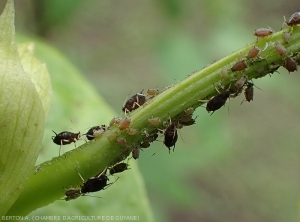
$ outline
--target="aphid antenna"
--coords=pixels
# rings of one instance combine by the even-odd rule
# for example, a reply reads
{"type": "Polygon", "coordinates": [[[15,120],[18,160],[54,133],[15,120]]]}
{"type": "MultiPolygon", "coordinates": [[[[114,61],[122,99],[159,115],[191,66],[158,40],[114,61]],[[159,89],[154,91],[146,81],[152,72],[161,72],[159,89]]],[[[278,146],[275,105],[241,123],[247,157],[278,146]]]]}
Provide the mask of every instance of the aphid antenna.
{"type": "Polygon", "coordinates": [[[72,120],[70,117],[69,119],[75,127],[76,129],[79,133],[79,139],[81,136],[80,131],[76,125],[72,120]]]}
{"type": "Polygon", "coordinates": [[[85,194],[80,195],[83,196],[84,198],[84,196],[97,198],[101,198],[105,199],[107,198],[96,196],[85,194]]]}
{"type": "Polygon", "coordinates": [[[85,182],[84,179],[77,169],[75,169],[75,170],[81,179],[83,183],[85,182]]]}

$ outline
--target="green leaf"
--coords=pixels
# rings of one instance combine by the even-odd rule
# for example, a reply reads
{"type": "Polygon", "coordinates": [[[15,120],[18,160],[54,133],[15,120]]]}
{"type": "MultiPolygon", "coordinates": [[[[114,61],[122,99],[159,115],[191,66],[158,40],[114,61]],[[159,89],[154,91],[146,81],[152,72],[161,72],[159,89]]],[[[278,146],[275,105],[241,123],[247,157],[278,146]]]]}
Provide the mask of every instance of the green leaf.
{"type": "Polygon", "coordinates": [[[0,215],[4,215],[9,208],[15,201],[24,187],[29,174],[33,167],[38,155],[41,145],[45,121],[44,112],[41,101],[29,76],[24,71],[22,67],[14,38],[15,33],[14,26],[14,5],[12,0],[9,0],[0,18],[0,93],[1,97],[0,112],[0,167],[0,197],[0,215]]]}

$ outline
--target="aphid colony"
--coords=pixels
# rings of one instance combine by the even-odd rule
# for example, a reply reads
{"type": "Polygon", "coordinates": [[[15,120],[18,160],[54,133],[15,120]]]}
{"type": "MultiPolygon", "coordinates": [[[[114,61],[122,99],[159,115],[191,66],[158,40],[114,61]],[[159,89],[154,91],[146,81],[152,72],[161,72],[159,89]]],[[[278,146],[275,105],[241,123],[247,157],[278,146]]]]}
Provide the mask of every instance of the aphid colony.
{"type": "MultiPolygon", "coordinates": [[[[138,159],[140,155],[140,150],[149,147],[152,142],[156,141],[161,133],[163,137],[163,143],[168,149],[170,154],[171,148],[174,151],[176,143],[178,139],[178,129],[195,124],[197,118],[193,118],[194,107],[189,107],[171,119],[163,120],[158,117],[153,117],[148,119],[148,128],[143,130],[139,130],[132,127],[131,120],[128,113],[147,105],[149,101],[161,93],[161,91],[157,89],[148,89],[146,94],[143,94],[143,89],[140,93],[136,93],[127,100],[121,108],[125,115],[125,118],[116,117],[111,120],[108,126],[104,125],[99,125],[91,127],[85,134],[75,133],[64,131],[60,133],[56,133],[52,138],[53,142],[60,146],[59,151],[60,156],[61,145],[74,144],[84,135],[89,142],[105,135],[109,141],[113,141],[118,145],[124,147],[124,154],[114,164],[95,176],[85,181],[78,172],[83,182],[78,188],[69,188],[65,193],[65,200],[70,200],[75,199],[88,193],[95,192],[105,189],[114,183],[108,183],[107,169],[111,175],[122,172],[128,169],[128,164],[121,161],[127,158],[131,151],[132,159],[138,159]],[[140,140],[133,144],[128,144],[126,138],[128,139],[127,135],[131,137],[139,136],[140,140]]],[[[254,45],[244,57],[239,59],[229,68],[223,67],[220,71],[220,84],[216,88],[218,94],[205,101],[200,99],[201,103],[207,102],[206,107],[207,112],[212,112],[211,115],[225,105],[228,99],[238,96],[244,91],[244,101],[251,102],[254,96],[254,83],[248,80],[247,76],[243,75],[243,71],[247,69],[249,64],[252,64],[257,61],[261,61],[266,60],[259,55],[268,47],[273,47],[277,54],[283,58],[281,63],[274,63],[268,64],[267,68],[259,69],[257,71],[261,76],[274,73],[281,65],[291,73],[297,70],[297,65],[300,61],[300,53],[291,56],[284,45],[288,45],[292,38],[292,27],[300,24],[300,12],[296,12],[284,23],[290,27],[291,32],[283,32],[282,37],[282,42],[276,42],[271,45],[266,45],[264,49],[260,49],[259,47],[254,45]],[[221,85],[222,81],[226,81],[226,85],[230,86],[226,89],[221,85]]],[[[257,38],[257,43],[261,39],[273,34],[273,30],[269,28],[262,28],[255,30],[254,34],[257,38]]]]}

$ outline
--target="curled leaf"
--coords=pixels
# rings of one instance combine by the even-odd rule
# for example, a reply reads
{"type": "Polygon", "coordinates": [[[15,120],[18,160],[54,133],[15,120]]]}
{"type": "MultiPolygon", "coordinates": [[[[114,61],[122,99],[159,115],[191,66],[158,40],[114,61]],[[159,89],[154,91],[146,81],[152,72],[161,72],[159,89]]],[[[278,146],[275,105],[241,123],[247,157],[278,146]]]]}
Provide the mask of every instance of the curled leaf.
{"type": "Polygon", "coordinates": [[[0,197],[0,215],[4,215],[12,204],[13,204],[24,187],[27,178],[35,163],[41,144],[43,134],[45,119],[44,110],[40,99],[34,85],[29,76],[25,73],[21,64],[16,44],[14,40],[15,33],[14,22],[14,4],[12,0],[8,0],[4,10],[0,17],[0,102],[0,197]]]}

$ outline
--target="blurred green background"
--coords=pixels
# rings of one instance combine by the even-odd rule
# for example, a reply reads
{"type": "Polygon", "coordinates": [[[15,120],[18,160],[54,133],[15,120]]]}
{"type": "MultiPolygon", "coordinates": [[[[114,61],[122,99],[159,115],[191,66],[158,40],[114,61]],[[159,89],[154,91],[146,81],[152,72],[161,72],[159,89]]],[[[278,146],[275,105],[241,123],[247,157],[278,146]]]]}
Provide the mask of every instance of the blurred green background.
{"type": "MultiPolygon", "coordinates": [[[[300,7],[299,2],[293,0],[259,1],[234,0],[230,1],[168,0],[139,1],[95,0],[15,0],[17,33],[39,36],[58,48],[78,67],[88,80],[106,100],[109,105],[120,115],[122,105],[128,94],[133,94],[149,88],[162,88],[176,83],[192,72],[205,66],[256,40],[253,34],[255,29],[269,26],[276,31],[280,30],[284,14],[287,18],[300,7]]],[[[299,153],[300,136],[299,117],[300,107],[298,85],[300,79],[298,71],[288,75],[286,70],[280,68],[278,73],[253,82],[262,90],[255,89],[254,102],[241,104],[242,96],[230,101],[225,107],[211,116],[201,107],[196,112],[197,124],[183,129],[174,153],[169,154],[161,142],[156,142],[150,149],[144,150],[137,161],[143,176],[156,221],[216,222],[233,221],[278,221],[287,222],[299,221],[300,198],[299,153]],[[154,151],[160,151],[153,157],[154,151]]],[[[87,124],[78,128],[90,127],[91,122],[87,124]]],[[[1,9],[6,1],[1,0],[1,9]]],[[[69,122],[70,127],[75,127],[69,122]]]]}

